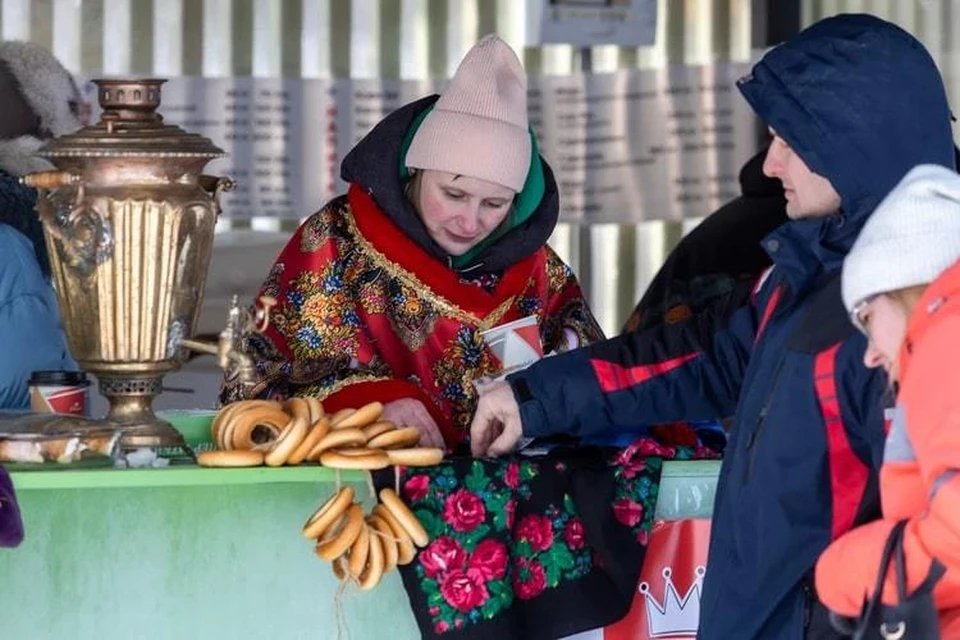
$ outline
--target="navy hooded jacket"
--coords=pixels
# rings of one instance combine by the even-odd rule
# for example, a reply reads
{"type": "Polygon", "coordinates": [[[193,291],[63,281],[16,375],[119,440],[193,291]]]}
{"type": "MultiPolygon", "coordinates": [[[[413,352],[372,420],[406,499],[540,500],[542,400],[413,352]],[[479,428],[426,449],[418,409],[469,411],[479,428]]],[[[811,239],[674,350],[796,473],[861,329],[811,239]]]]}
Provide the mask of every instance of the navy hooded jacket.
{"type": "Polygon", "coordinates": [[[823,20],[767,54],[737,85],[756,112],[791,146],[814,172],[827,177],[841,197],[841,211],[830,217],[790,221],[762,241],[775,265],[757,285],[751,304],[734,310],[717,305],[684,323],[623,336],[541,362],[508,378],[520,406],[524,432],[528,437],[562,433],[585,435],[646,423],[735,415],[715,501],[708,568],[702,593],[700,635],[701,639],[834,637],[808,582],[817,557],[830,541],[857,524],[879,516],[876,480],[884,442],[885,375],[861,364],[866,341],[849,323],[840,298],[839,275],[843,259],[872,210],[910,168],[924,162],[954,167],[949,107],[940,75],[923,45],[898,27],[869,15],[845,15],[823,20]]]}

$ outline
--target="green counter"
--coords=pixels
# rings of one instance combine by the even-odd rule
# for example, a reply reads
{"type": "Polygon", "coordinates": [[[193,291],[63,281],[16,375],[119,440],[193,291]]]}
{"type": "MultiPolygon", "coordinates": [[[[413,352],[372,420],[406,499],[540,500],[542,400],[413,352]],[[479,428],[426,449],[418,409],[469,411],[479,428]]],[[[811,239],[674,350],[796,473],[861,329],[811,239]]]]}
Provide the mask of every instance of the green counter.
{"type": "MultiPolygon", "coordinates": [[[[56,639],[297,639],[328,639],[337,638],[336,602],[338,586],[328,563],[313,556],[311,543],[300,536],[302,523],[333,489],[333,472],[316,467],[213,470],[188,467],[158,469],[13,472],[27,535],[19,549],[0,552],[0,574],[5,577],[0,613],[3,638],[31,640],[56,639]]],[[[371,593],[349,589],[343,594],[342,623],[352,639],[389,638],[400,640],[420,637],[396,571],[371,593]]],[[[659,518],[710,517],[718,462],[666,463],[658,508],[659,518]]],[[[343,473],[343,481],[353,483],[369,505],[365,482],[359,473],[343,473]]]]}

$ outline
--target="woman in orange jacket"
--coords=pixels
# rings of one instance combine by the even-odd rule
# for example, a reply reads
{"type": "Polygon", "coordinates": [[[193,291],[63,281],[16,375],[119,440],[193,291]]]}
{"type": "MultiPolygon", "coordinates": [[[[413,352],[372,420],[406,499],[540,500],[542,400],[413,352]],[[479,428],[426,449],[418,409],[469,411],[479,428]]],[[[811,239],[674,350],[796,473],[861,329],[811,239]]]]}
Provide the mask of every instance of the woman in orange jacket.
{"type": "MultiPolygon", "coordinates": [[[[960,638],[960,393],[960,373],[956,362],[960,349],[960,177],[951,170],[924,164],[913,169],[876,209],[845,261],[842,276],[843,301],[853,321],[870,339],[863,359],[868,367],[884,367],[898,395],[887,438],[880,478],[882,518],[845,534],[833,542],[820,557],[816,569],[816,586],[820,599],[836,613],[856,617],[875,587],[882,550],[892,528],[899,520],[908,520],[903,536],[908,594],[925,580],[935,560],[947,569],[933,591],[943,638],[960,638]]],[[[889,569],[882,597],[885,604],[896,604],[895,571],[889,569]]]]}

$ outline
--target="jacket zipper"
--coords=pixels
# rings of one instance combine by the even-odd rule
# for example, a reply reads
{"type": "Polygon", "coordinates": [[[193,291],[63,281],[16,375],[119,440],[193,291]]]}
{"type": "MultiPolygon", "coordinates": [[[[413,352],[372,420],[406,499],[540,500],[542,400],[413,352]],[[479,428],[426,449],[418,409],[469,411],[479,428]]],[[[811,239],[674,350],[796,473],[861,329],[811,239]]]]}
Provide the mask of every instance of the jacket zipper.
{"type": "Polygon", "coordinates": [[[803,633],[805,637],[809,629],[812,618],[813,601],[815,597],[810,582],[811,579],[807,576],[805,576],[802,582],[803,598],[803,633]]]}
{"type": "Polygon", "coordinates": [[[781,381],[780,376],[784,363],[785,359],[781,358],[774,373],[774,380],[770,391],[765,398],[764,402],[758,415],[757,423],[747,442],[748,459],[746,473],[746,480],[749,481],[752,475],[757,445],[765,425],[770,406],[781,381]]]}

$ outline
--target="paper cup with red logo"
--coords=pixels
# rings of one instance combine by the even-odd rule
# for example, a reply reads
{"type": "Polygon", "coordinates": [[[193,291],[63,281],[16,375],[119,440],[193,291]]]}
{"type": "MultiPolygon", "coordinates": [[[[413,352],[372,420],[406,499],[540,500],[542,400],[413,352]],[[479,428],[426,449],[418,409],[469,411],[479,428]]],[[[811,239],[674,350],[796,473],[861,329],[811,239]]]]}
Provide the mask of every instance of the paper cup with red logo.
{"type": "Polygon", "coordinates": [[[495,357],[499,360],[504,371],[511,371],[521,369],[544,357],[538,321],[534,314],[481,332],[483,339],[495,357]]]}
{"type": "MultiPolygon", "coordinates": [[[[479,394],[483,394],[487,388],[495,382],[504,379],[507,375],[526,368],[543,357],[543,349],[540,337],[539,325],[536,315],[531,315],[481,332],[484,341],[501,365],[501,372],[495,377],[482,377],[472,381],[479,394]]],[[[531,438],[522,438],[517,449],[525,449],[534,440],[531,438]]]]}
{"type": "Polygon", "coordinates": [[[49,370],[51,371],[34,371],[29,381],[31,408],[34,412],[64,414],[83,416],[88,416],[88,404],[90,382],[85,373],[80,371],[49,370]]]}

